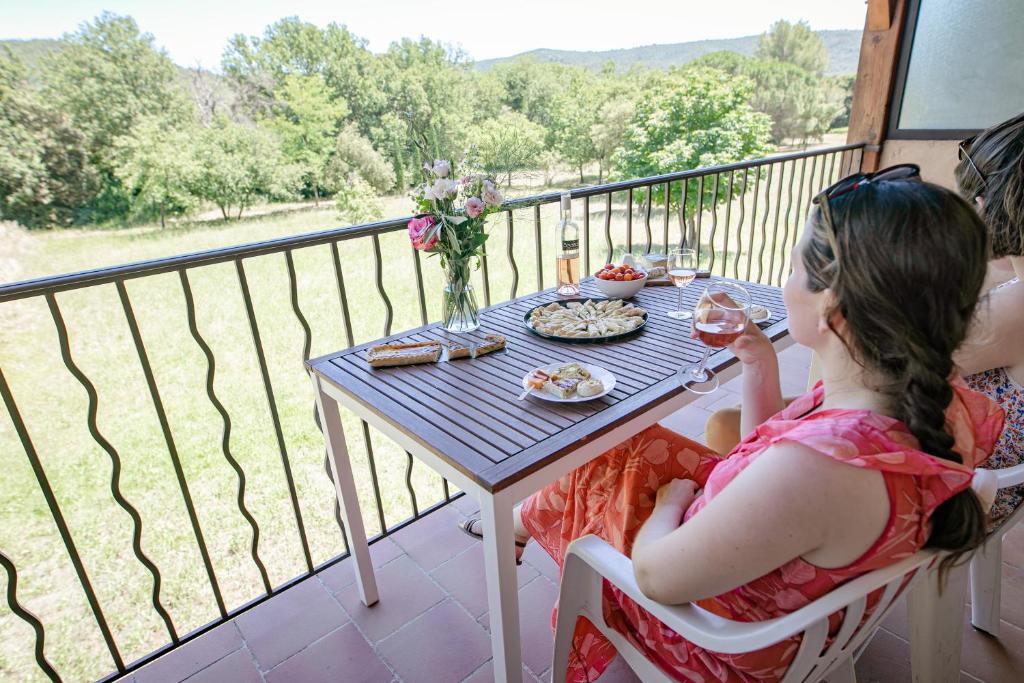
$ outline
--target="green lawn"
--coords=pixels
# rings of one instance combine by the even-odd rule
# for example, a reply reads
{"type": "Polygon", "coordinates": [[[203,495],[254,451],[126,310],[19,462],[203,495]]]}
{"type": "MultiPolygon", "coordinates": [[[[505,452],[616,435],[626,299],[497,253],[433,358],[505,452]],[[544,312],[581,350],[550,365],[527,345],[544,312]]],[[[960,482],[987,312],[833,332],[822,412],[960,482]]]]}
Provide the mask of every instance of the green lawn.
{"type": "MultiPolygon", "coordinates": [[[[87,394],[62,363],[55,327],[44,300],[0,304],[0,360],[125,661],[130,661],[170,641],[150,601],[153,579],[131,551],[132,521],[111,496],[111,459],[89,434],[87,394]]],[[[69,332],[73,360],[95,385],[99,397],[97,426],[122,459],[121,492],[143,517],[142,549],[162,571],[161,599],[181,634],[219,617],[115,286],[106,285],[56,296],[69,332]]],[[[128,281],[127,288],[228,610],[262,593],[260,578],[250,555],[251,530],[236,506],[238,479],[221,452],[223,422],[206,395],[207,361],[188,330],[185,302],[177,273],[128,281]]],[[[189,270],[199,329],[216,357],[215,391],[231,416],[230,452],[246,472],[246,504],[260,525],[259,553],[275,586],[306,570],[234,265],[222,264],[189,270]]],[[[67,680],[95,679],[114,669],[56,528],[6,412],[0,419],[0,467],[2,471],[0,547],[19,567],[19,601],[39,616],[46,627],[46,655],[67,680]]],[[[344,550],[333,516],[333,489],[323,470],[323,442],[313,422],[313,395],[302,365],[303,330],[291,307],[284,254],[246,259],[245,266],[314,564],[344,550]]],[[[338,226],[334,209],[323,207],[234,221],[96,231],[0,232],[1,273],[11,280],[145,259],[338,226]]],[[[703,243],[714,246],[716,274],[724,261],[755,279],[781,281],[787,268],[785,256],[807,208],[806,197],[798,215],[795,198],[819,184],[818,174],[788,203],[792,163],[783,178],[763,179],[755,223],[750,196],[701,217],[703,243]]],[[[295,251],[300,308],[311,326],[313,357],[345,346],[345,334],[328,246],[295,251]]],[[[384,305],[376,289],[371,239],[339,243],[356,344],[383,335],[384,305]]],[[[404,231],[381,236],[384,287],[394,308],[394,332],[420,324],[412,252],[404,231]]],[[[0,605],[0,679],[44,680],[33,661],[33,630],[0,605]]],[[[388,526],[412,513],[405,482],[406,454],[378,434],[371,434],[388,526]]],[[[514,254],[519,270],[518,295],[536,290],[537,276],[532,209],[515,213],[514,254]]],[[[509,298],[513,279],[506,254],[508,230],[502,213],[489,226],[491,302],[509,298]]],[[[343,414],[369,533],[379,532],[361,428],[351,415],[343,414]]],[[[544,286],[554,283],[556,204],[541,211],[544,286]]],[[[591,202],[591,271],[605,260],[604,199],[591,202]]],[[[429,319],[439,318],[442,275],[434,259],[422,259],[429,319]]],[[[440,479],[419,463],[412,474],[421,508],[441,499],[440,479]]],[[[614,197],[611,234],[617,260],[626,242],[626,195],[614,197]]],[[[633,217],[633,243],[642,247],[647,238],[639,208],[633,217]]],[[[663,216],[656,207],[651,220],[654,243],[663,240],[663,216]]],[[[387,200],[388,215],[403,215],[409,200],[400,197],[387,200]]],[[[679,241],[679,225],[672,216],[668,241],[679,241]]],[[[582,200],[573,207],[581,224],[582,200]]]]}

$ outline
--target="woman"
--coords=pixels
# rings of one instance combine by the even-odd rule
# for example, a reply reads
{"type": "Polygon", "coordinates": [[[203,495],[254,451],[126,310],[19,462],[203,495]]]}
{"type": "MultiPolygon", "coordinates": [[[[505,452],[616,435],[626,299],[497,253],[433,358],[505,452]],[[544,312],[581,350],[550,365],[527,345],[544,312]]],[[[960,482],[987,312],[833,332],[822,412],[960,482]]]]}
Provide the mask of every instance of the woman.
{"type": "MultiPolygon", "coordinates": [[[[967,340],[955,356],[955,361],[964,373],[969,386],[987,395],[999,404],[1006,413],[1006,427],[985,467],[996,469],[1024,463],[1024,316],[1024,286],[1019,279],[1024,273],[1024,113],[961,143],[956,178],[962,196],[975,204],[988,229],[995,259],[989,269],[989,282],[997,285],[988,292],[967,340]],[[1001,275],[997,266],[1000,262],[1013,270],[1009,277],[1001,275]]],[[[991,513],[992,524],[996,526],[1024,502],[1024,484],[999,491],[991,513]]]]}
{"type": "MultiPolygon", "coordinates": [[[[793,254],[794,270],[784,292],[792,336],[822,358],[823,383],[784,409],[772,343],[752,324],[731,347],[744,364],[744,422],[754,429],[726,458],[661,426],[651,427],[527,499],[516,514],[518,545],[533,537],[560,563],[571,540],[594,532],[631,557],[639,584],[648,597],[669,604],[697,601],[708,610],[739,621],[765,620],[799,609],[849,579],[904,558],[925,545],[961,553],[973,548],[984,535],[984,512],[969,487],[973,465],[987,456],[1001,427],[1001,414],[989,400],[964,388],[951,388],[952,354],[965,335],[984,278],[987,243],[984,227],[969,205],[948,190],[918,182],[886,179],[895,173],[856,183],[842,181],[822,195],[793,254]],[[956,435],[946,432],[946,410],[953,412],[956,435]]],[[[777,681],[797,651],[793,639],[754,653],[724,656],[697,648],[663,626],[620,592],[607,588],[604,618],[675,679],[710,681],[777,681]]],[[[570,680],[594,681],[617,654],[612,645],[582,619],[576,626],[570,680]]],[[[479,522],[470,519],[464,529],[479,533],[479,522]]]]}

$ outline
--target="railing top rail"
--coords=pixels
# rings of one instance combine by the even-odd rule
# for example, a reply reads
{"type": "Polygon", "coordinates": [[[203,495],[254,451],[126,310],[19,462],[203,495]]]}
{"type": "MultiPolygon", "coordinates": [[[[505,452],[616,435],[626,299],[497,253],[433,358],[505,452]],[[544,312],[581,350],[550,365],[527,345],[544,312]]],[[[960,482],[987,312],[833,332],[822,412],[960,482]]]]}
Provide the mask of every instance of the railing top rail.
{"type": "MultiPolygon", "coordinates": [[[[0,303],[52,293],[191,268],[284,251],[292,249],[381,234],[405,228],[410,216],[371,223],[300,234],[269,240],[120,265],[34,279],[0,285],[0,303]]],[[[572,198],[587,197],[714,174],[746,169],[803,158],[863,148],[866,143],[855,143],[838,146],[826,147],[695,169],[574,189],[570,191],[572,198]]],[[[507,201],[501,206],[502,210],[515,210],[558,201],[561,192],[549,192],[507,201]]]]}

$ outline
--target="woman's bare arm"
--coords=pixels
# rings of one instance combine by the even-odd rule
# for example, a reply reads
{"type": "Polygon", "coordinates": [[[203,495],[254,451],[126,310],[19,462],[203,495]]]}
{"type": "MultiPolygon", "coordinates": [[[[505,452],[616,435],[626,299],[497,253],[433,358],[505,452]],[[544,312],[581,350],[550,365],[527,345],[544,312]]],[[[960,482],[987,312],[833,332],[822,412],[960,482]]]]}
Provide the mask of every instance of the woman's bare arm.
{"type": "Polygon", "coordinates": [[[993,368],[1024,366],[1024,283],[1018,283],[992,291],[980,301],[970,334],[955,355],[954,360],[965,376],[993,368]]]}

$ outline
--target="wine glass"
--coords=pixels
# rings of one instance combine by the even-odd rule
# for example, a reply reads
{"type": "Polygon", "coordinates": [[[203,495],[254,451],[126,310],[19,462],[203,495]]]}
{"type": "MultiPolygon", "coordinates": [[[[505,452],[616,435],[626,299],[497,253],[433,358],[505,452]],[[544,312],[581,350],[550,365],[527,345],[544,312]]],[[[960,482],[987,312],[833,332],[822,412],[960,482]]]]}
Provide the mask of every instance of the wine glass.
{"type": "Polygon", "coordinates": [[[667,313],[669,317],[681,320],[691,319],[691,312],[683,310],[683,289],[695,279],[697,267],[697,255],[695,250],[686,248],[672,248],[669,253],[666,265],[668,278],[677,289],[678,295],[677,310],[667,313]]]}
{"type": "Polygon", "coordinates": [[[678,377],[681,384],[695,393],[706,394],[714,392],[719,387],[719,379],[713,371],[705,367],[712,348],[724,348],[742,334],[747,326],[751,301],[749,293],[739,285],[725,282],[711,283],[704,291],[694,309],[692,320],[693,328],[698,339],[705,344],[704,354],[699,362],[685,366],[678,371],[678,377]]]}

